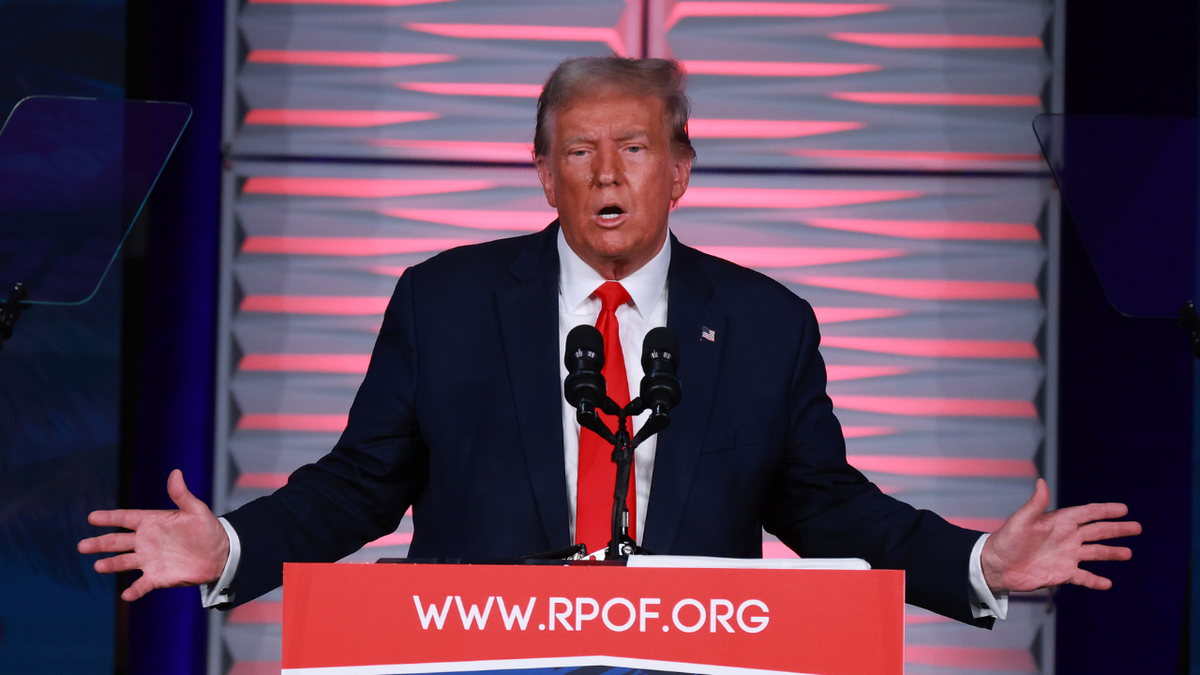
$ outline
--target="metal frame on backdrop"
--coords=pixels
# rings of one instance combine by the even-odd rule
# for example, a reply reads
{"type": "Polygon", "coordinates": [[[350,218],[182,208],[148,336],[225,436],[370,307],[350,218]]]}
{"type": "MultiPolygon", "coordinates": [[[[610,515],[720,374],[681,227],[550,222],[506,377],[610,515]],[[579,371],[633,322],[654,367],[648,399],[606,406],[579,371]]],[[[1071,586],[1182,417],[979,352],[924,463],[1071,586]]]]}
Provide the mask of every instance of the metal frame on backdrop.
{"type": "MultiPolygon", "coordinates": [[[[225,0],[224,66],[221,137],[221,144],[226,163],[222,171],[220,240],[219,251],[216,379],[215,388],[214,423],[213,512],[226,513],[230,483],[229,432],[231,428],[231,397],[229,391],[232,368],[232,338],[230,325],[233,314],[233,264],[236,240],[236,224],[234,210],[235,187],[233,174],[228,170],[228,151],[236,126],[237,94],[237,72],[239,64],[240,42],[238,23],[241,0],[225,0]]],[[[226,617],[224,612],[209,611],[208,618],[207,675],[225,675],[230,665],[225,650],[223,633],[226,617]]]]}
{"type": "MultiPolygon", "coordinates": [[[[213,501],[212,508],[215,513],[226,513],[231,476],[228,444],[231,425],[231,398],[229,391],[232,368],[232,338],[230,323],[233,312],[233,265],[236,229],[233,202],[235,187],[233,174],[225,170],[222,177],[220,258],[217,347],[217,363],[214,446],[213,501]]],[[[228,669],[222,634],[226,613],[211,611],[208,615],[209,620],[208,655],[207,668],[209,675],[224,675],[228,669]]]]}
{"type": "MultiPolygon", "coordinates": [[[[1044,466],[1044,476],[1051,490],[1051,509],[1058,508],[1059,482],[1058,451],[1059,412],[1059,384],[1061,293],[1061,232],[1063,203],[1056,189],[1050,203],[1047,244],[1048,262],[1047,287],[1047,301],[1046,365],[1047,373],[1045,402],[1046,420],[1046,460],[1044,466]]],[[[1065,113],[1066,81],[1066,0],[1054,0],[1054,19],[1051,60],[1053,69],[1050,108],[1049,113],[1065,113]]],[[[1056,634],[1057,620],[1052,602],[1048,607],[1052,614],[1045,625],[1041,646],[1042,652],[1039,662],[1047,675],[1054,675],[1056,660],[1056,634]]]]}

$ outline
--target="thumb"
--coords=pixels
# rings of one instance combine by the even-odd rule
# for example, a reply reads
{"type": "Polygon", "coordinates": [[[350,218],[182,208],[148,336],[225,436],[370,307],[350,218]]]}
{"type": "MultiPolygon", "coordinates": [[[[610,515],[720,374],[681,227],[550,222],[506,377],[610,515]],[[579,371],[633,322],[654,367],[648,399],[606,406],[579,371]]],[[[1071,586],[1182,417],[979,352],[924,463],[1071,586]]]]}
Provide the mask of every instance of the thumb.
{"type": "Polygon", "coordinates": [[[1035,517],[1045,513],[1050,504],[1050,494],[1048,485],[1044,479],[1038,478],[1036,483],[1034,492],[1030,499],[1018,511],[1028,517],[1035,517]]]}
{"type": "Polygon", "coordinates": [[[172,500],[180,510],[191,513],[195,513],[199,509],[208,509],[205,505],[188,490],[181,470],[175,469],[171,473],[168,479],[167,490],[169,495],[172,500]]]}

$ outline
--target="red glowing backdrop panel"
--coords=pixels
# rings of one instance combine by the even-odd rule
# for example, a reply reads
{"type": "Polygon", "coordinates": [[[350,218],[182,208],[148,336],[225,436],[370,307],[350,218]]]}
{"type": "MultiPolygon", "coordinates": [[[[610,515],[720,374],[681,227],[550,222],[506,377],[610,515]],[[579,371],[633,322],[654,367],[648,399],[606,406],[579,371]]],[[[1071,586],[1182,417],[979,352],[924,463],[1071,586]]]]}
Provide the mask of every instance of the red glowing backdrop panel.
{"type": "MultiPolygon", "coordinates": [[[[1052,184],[1045,178],[1028,122],[1041,108],[1051,70],[1043,39],[1053,12],[1046,1],[730,2],[613,0],[497,3],[472,0],[252,0],[231,20],[245,49],[229,66],[226,136],[235,161],[226,169],[222,371],[218,449],[218,506],[229,509],[277,488],[296,466],[316,460],[334,444],[365,369],[387,300],[402,270],[450,247],[536,231],[553,219],[529,162],[536,97],[545,76],[565,57],[608,54],[670,55],[683,61],[690,74],[697,171],[670,223],[681,241],[772,276],[812,303],[820,320],[832,398],[846,434],[849,458],[886,492],[973,529],[995,530],[1054,462],[1048,439],[1046,345],[1053,340],[1051,291],[1045,286],[1049,242],[1055,227],[1052,184]]],[[[1051,666],[1039,636],[1049,622],[1041,603],[1013,602],[1009,620],[987,635],[909,608],[905,667],[912,673],[1034,672],[1051,666]]],[[[214,638],[231,654],[233,673],[278,669],[278,591],[232,614],[214,638]]],[[[413,526],[406,516],[398,531],[350,557],[361,562],[405,555],[413,526]]],[[[764,533],[764,556],[793,555],[764,533]]]]}

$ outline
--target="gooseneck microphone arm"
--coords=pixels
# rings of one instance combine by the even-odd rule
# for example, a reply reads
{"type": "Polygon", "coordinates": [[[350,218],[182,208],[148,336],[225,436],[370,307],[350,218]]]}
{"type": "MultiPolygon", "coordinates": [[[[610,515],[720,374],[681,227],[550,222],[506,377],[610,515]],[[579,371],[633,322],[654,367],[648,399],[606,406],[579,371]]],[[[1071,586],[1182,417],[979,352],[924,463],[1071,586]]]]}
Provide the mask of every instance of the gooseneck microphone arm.
{"type": "Polygon", "coordinates": [[[571,330],[567,337],[564,361],[569,374],[564,382],[564,394],[569,404],[576,409],[576,417],[582,427],[589,429],[614,446],[612,458],[617,468],[611,524],[612,534],[606,555],[608,560],[625,559],[630,554],[641,550],[628,535],[629,515],[627,500],[632,470],[634,449],[648,438],[666,428],[670,424],[669,411],[680,402],[681,390],[676,372],[678,368],[678,341],[673,331],[664,327],[656,328],[648,333],[643,345],[642,365],[645,373],[640,385],[640,395],[622,408],[608,397],[602,371],[604,363],[603,337],[594,326],[580,325],[571,330]],[[629,419],[648,409],[652,414],[636,435],[631,438],[629,419]],[[597,414],[597,409],[618,419],[615,435],[597,414]]]}
{"type": "MultiPolygon", "coordinates": [[[[644,339],[641,363],[645,374],[640,384],[640,396],[632,401],[626,409],[626,415],[636,415],[649,408],[651,414],[636,435],[628,443],[628,452],[614,451],[614,459],[618,466],[612,524],[614,536],[609,548],[609,556],[624,558],[639,549],[627,536],[629,515],[625,503],[633,460],[633,449],[652,436],[670,425],[669,411],[681,401],[681,386],[677,376],[679,347],[676,334],[665,326],[651,329],[644,339]]],[[[623,418],[621,432],[626,433],[623,418]]]]}

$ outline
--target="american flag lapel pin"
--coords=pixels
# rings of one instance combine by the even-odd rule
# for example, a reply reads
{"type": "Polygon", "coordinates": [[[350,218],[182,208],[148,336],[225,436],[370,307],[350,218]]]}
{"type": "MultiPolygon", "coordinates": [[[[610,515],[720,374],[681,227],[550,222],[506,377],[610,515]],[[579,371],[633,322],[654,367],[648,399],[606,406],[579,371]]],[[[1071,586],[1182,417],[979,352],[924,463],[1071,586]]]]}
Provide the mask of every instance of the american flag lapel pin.
{"type": "Polygon", "coordinates": [[[701,339],[716,343],[715,342],[715,330],[711,329],[706,326],[702,326],[701,339]]]}

